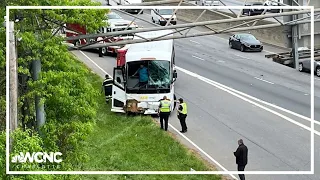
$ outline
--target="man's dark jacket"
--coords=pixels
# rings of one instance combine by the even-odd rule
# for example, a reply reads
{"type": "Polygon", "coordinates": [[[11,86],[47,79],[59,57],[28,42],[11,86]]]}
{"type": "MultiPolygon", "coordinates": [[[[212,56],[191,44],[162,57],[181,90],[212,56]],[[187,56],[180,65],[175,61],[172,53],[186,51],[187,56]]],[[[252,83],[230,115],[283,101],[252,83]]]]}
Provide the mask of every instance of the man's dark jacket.
{"type": "Polygon", "coordinates": [[[235,153],[234,151],[234,155],[236,156],[236,163],[239,165],[243,166],[247,165],[247,161],[248,151],[247,147],[243,144],[241,144],[237,149],[235,153]]]}

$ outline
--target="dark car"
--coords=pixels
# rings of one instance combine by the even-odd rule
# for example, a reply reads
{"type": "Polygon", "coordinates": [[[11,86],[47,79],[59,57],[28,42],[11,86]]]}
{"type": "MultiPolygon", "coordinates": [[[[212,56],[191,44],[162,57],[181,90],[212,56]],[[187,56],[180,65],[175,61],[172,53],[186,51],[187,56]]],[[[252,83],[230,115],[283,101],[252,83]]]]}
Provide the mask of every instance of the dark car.
{"type": "Polygon", "coordinates": [[[246,51],[256,51],[260,52],[263,50],[263,46],[261,42],[254,37],[254,36],[250,34],[246,34],[242,33],[244,34],[235,34],[231,36],[230,35],[229,42],[229,47],[232,48],[238,49],[243,52],[246,51]]]}
{"type": "MultiPolygon", "coordinates": [[[[276,2],[270,0],[266,0],[263,4],[265,6],[274,6],[272,7],[276,6],[280,6],[281,5],[276,2]]],[[[280,9],[268,9],[267,12],[275,13],[279,13],[283,11],[280,9]]],[[[278,2],[283,3],[283,0],[281,1],[282,0],[278,0],[278,2]]]]}
{"type": "Polygon", "coordinates": [[[251,8],[249,9],[243,9],[242,15],[243,13],[243,15],[247,14],[248,16],[257,15],[261,15],[264,10],[265,9],[258,9],[253,7],[256,6],[263,6],[265,5],[261,2],[249,2],[244,5],[246,6],[251,6],[251,8]]]}

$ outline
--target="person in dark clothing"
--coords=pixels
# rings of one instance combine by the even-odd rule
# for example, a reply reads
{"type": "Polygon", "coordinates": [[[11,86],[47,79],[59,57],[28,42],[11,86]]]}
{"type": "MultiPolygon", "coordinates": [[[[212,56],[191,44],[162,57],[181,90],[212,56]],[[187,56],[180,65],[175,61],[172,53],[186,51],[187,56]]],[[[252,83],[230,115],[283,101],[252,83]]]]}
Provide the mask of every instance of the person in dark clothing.
{"type": "Polygon", "coordinates": [[[187,116],[187,106],[185,102],[184,102],[182,98],[180,98],[179,100],[178,115],[178,119],[180,120],[181,128],[182,126],[182,131],[179,132],[183,133],[187,132],[186,118],[187,116]]]}
{"type": "MultiPolygon", "coordinates": [[[[248,160],[247,155],[248,157],[248,149],[244,144],[242,139],[241,139],[239,140],[238,141],[238,145],[239,145],[236,151],[235,153],[234,151],[234,155],[236,158],[236,163],[238,166],[238,171],[244,171],[245,167],[247,164],[248,160]]],[[[243,174],[239,174],[239,176],[240,180],[245,180],[245,175],[243,174]]]]}
{"type": "Polygon", "coordinates": [[[159,111],[160,111],[159,115],[160,117],[160,121],[161,129],[163,129],[163,119],[165,122],[165,131],[167,131],[168,127],[168,122],[170,114],[170,110],[171,102],[165,95],[161,101],[160,99],[159,111]]]}
{"type": "Polygon", "coordinates": [[[111,99],[112,95],[112,89],[113,81],[111,77],[108,76],[110,75],[105,75],[105,79],[102,85],[104,88],[105,95],[106,99],[106,103],[109,104],[109,100],[111,99]]]}

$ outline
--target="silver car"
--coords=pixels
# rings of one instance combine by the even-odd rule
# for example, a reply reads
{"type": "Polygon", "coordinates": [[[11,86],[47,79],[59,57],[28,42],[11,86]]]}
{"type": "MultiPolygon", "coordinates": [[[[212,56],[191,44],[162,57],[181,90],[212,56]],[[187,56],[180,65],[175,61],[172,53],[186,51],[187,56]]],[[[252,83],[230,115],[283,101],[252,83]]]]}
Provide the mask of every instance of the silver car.
{"type": "MultiPolygon", "coordinates": [[[[299,71],[302,72],[306,72],[304,71],[310,72],[311,70],[311,60],[309,59],[305,60],[300,60],[299,65],[299,71]]],[[[314,61],[314,72],[319,78],[320,76],[320,62],[318,61],[314,61]]]]}

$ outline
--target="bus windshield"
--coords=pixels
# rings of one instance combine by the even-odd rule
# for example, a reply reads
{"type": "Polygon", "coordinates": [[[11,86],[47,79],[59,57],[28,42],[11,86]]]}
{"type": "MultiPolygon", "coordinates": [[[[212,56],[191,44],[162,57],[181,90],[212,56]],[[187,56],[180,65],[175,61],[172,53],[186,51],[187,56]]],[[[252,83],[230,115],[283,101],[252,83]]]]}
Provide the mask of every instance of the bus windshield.
{"type": "Polygon", "coordinates": [[[170,61],[157,60],[148,60],[144,61],[129,62],[127,65],[127,71],[128,75],[127,82],[127,93],[153,93],[166,92],[166,93],[170,92],[171,78],[170,61]]]}

